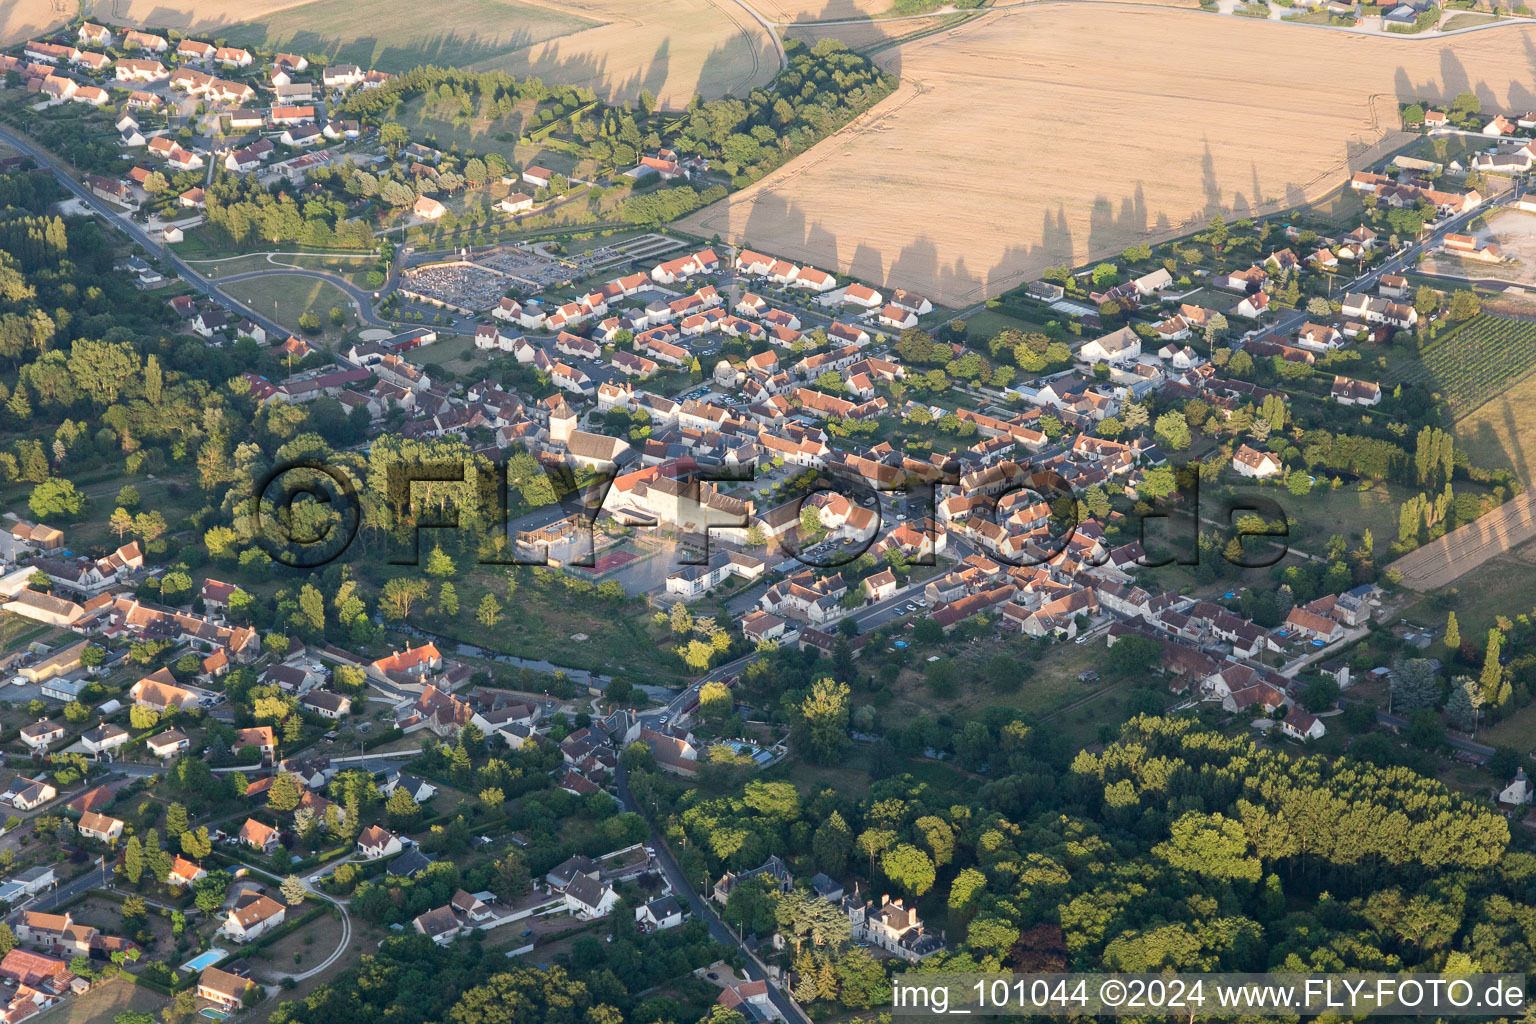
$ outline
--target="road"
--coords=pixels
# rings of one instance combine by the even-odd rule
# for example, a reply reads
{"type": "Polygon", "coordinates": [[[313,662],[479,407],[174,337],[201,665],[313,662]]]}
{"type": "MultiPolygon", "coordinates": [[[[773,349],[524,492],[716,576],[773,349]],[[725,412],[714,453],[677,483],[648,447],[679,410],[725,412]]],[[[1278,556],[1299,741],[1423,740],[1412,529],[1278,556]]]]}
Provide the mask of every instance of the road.
{"type": "MultiPolygon", "coordinates": [[[[1368,292],[1384,274],[1400,273],[1410,269],[1419,257],[1441,243],[1446,235],[1454,232],[1475,217],[1496,207],[1510,204],[1518,195],[1518,190],[1509,190],[1476,208],[1453,216],[1441,222],[1424,238],[1401,250],[1395,255],[1344,285],[1341,290],[1341,296],[1353,292],[1368,292]]],[[[1287,335],[1301,327],[1308,319],[1310,315],[1304,308],[1285,312],[1273,325],[1254,329],[1253,336],[1287,335]]]]}
{"type": "MultiPolygon", "coordinates": [[[[275,337],[284,337],[294,332],[223,293],[216,284],[195,271],[169,248],[158,241],[141,225],[120,213],[104,200],[89,191],[48,152],[35,144],[31,139],[8,128],[0,128],[0,140],[19,154],[32,158],[42,168],[49,170],[72,196],[86,205],[152,255],[168,264],[177,275],[202,296],[224,307],[238,318],[249,318],[275,337]]],[[[371,302],[359,306],[360,313],[366,308],[371,316],[371,302]]]]}
{"type": "MultiPolygon", "coordinates": [[[[770,980],[759,970],[744,945],[689,883],[677,862],[657,832],[652,827],[650,843],[665,877],[675,894],[686,902],[690,913],[707,924],[712,938],[719,943],[738,949],[747,960],[743,974],[750,980],[765,980],[770,1000],[785,1020],[798,1024],[810,1024],[809,1018],[770,980]]],[[[625,773],[622,765],[617,769],[615,780],[619,799],[625,809],[637,813],[642,813],[628,787],[625,773]]]]}
{"type": "Polygon", "coordinates": [[[27,910],[46,912],[68,902],[88,890],[107,887],[112,878],[112,870],[103,868],[98,860],[91,869],[76,878],[40,895],[30,904],[25,906],[27,910]]]}
{"type": "MultiPolygon", "coordinates": [[[[1448,733],[1444,738],[1444,742],[1453,748],[1485,757],[1493,756],[1496,748],[1448,733]]],[[[1375,715],[1378,723],[1404,729],[1410,725],[1405,717],[1378,710],[1375,715]]],[[[1345,697],[1339,697],[1340,706],[1361,703],[1361,701],[1345,697]]]]}

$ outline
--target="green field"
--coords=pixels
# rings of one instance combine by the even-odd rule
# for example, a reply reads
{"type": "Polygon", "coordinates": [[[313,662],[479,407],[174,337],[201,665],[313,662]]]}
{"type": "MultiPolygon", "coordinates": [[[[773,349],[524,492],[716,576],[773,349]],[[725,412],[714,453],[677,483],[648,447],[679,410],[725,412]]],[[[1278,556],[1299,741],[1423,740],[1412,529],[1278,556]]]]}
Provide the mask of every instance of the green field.
{"type": "Polygon", "coordinates": [[[299,318],[306,312],[313,312],[322,322],[323,334],[336,335],[357,324],[357,311],[351,307],[351,299],[334,284],[318,279],[281,275],[235,282],[223,286],[224,291],[257,312],[268,316],[289,329],[299,331],[299,318]],[[339,331],[329,320],[328,314],[331,307],[339,307],[345,313],[347,326],[339,331]]]}
{"type": "Polygon", "coordinates": [[[1473,465],[1509,469],[1528,486],[1533,481],[1533,456],[1526,447],[1536,440],[1536,376],[1529,376],[1457,421],[1453,429],[1458,447],[1465,448],[1473,465]]]}
{"type": "Polygon", "coordinates": [[[393,72],[404,72],[421,65],[463,66],[492,59],[593,26],[593,22],[537,6],[493,0],[441,0],[428,4],[399,0],[319,0],[278,12],[262,20],[238,24],[220,31],[231,46],[255,46],[304,53],[325,53],[330,59],[393,72]]]}

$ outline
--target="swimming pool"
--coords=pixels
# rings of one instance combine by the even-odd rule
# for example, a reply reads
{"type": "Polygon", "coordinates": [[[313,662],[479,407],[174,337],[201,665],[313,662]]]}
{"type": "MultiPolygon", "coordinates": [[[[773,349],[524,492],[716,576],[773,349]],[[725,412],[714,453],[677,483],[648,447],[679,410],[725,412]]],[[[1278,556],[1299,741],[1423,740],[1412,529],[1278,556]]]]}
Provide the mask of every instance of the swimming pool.
{"type": "Polygon", "coordinates": [[[208,950],[182,965],[180,969],[189,973],[198,972],[218,962],[228,955],[226,951],[217,948],[208,950]]]}
{"type": "Polygon", "coordinates": [[[218,1021],[226,1020],[229,1016],[229,1014],[211,1007],[204,1007],[200,1012],[201,1015],[211,1020],[218,1021]]]}

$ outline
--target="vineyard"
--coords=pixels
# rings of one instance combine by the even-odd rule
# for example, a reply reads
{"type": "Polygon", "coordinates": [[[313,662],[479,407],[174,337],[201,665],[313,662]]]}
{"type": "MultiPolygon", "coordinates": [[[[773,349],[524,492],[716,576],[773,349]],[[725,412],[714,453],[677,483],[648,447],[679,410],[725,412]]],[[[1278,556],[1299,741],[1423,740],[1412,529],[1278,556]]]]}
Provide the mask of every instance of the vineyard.
{"type": "Polygon", "coordinates": [[[1403,383],[1422,382],[1446,401],[1453,420],[1459,419],[1536,370],[1536,323],[1479,314],[1453,330],[1421,352],[1418,367],[1400,378],[1403,383]]]}

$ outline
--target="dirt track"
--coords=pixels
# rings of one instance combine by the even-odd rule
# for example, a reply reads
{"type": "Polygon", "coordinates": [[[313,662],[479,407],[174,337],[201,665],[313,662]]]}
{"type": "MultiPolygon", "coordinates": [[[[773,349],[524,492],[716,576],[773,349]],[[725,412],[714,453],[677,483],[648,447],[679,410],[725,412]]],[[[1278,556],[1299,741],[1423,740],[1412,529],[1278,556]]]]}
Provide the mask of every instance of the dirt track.
{"type": "Polygon", "coordinates": [[[1450,585],[1463,575],[1499,554],[1505,553],[1536,537],[1536,494],[1526,491],[1490,513],[1402,557],[1389,567],[1402,573],[1402,584],[1415,591],[1426,592],[1450,585]]]}

